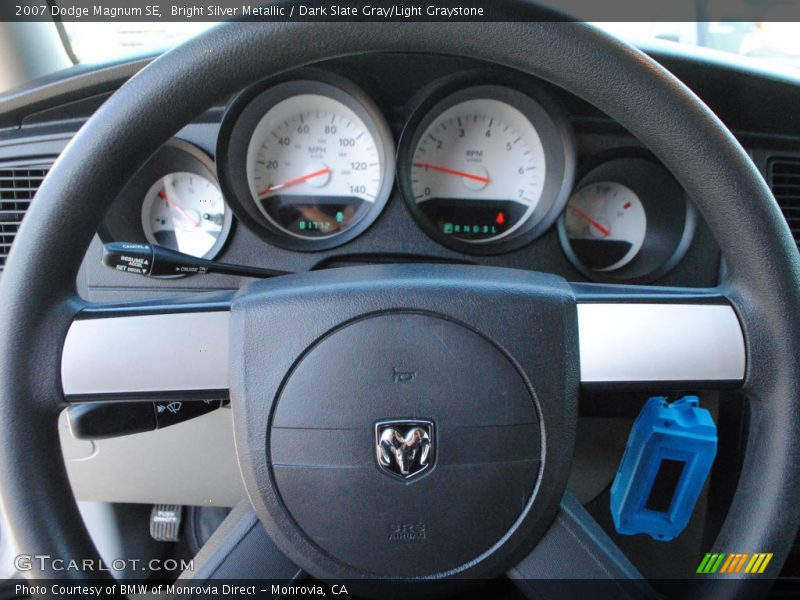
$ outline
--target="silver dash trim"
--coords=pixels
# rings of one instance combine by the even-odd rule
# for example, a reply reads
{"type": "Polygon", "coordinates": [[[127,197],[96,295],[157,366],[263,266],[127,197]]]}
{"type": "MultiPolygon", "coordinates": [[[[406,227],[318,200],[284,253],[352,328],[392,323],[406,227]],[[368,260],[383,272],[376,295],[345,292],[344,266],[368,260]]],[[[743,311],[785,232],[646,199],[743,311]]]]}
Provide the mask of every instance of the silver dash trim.
{"type": "Polygon", "coordinates": [[[228,337],[230,313],[226,311],[216,311],[99,318],[75,321],[71,326],[65,341],[61,370],[63,392],[66,396],[121,393],[156,392],[229,389],[228,357],[229,349],[228,337]]]}
{"type": "MultiPolygon", "coordinates": [[[[67,335],[62,360],[62,384],[65,395],[70,396],[229,389],[228,356],[229,312],[220,311],[102,318],[75,321],[67,335]]],[[[739,322],[732,308],[726,305],[599,303],[578,304],[581,381],[587,383],[697,381],[742,381],[746,364],[744,339],[739,322]]]]}
{"type": "Polygon", "coordinates": [[[746,358],[744,338],[738,318],[729,305],[676,304],[586,303],[578,305],[581,378],[582,383],[697,381],[741,381],[745,376],[746,358]]]}

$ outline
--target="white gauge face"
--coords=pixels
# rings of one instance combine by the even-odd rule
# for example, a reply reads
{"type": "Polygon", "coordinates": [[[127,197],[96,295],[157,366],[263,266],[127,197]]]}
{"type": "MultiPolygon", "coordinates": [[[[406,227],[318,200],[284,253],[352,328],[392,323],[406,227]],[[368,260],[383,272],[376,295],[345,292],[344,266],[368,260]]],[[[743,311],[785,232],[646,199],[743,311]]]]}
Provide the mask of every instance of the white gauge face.
{"type": "Polygon", "coordinates": [[[247,172],[250,191],[258,210],[274,225],[286,233],[299,238],[326,238],[345,231],[356,224],[369,212],[382,190],[387,168],[381,140],[376,140],[370,128],[352,109],[331,97],[315,94],[304,94],[291,97],[276,104],[265,114],[256,127],[249,145],[247,157],[247,172]]]}
{"type": "Polygon", "coordinates": [[[582,188],[569,200],[564,218],[567,237],[573,250],[583,264],[596,271],[607,272],[622,268],[633,260],[642,247],[647,231],[646,213],[639,197],[629,188],[617,182],[608,181],[589,184],[582,188]]]}
{"type": "Polygon", "coordinates": [[[175,172],[162,177],[151,186],[144,199],[142,210],[142,223],[145,235],[150,243],[170,248],[196,257],[209,258],[213,257],[224,243],[231,221],[231,215],[216,184],[203,176],[189,172],[175,172]]]}
{"type": "Polygon", "coordinates": [[[421,135],[413,154],[410,172],[410,180],[414,201],[439,233],[473,243],[492,242],[513,234],[529,220],[542,197],[546,166],[545,154],[539,134],[528,118],[516,108],[499,100],[480,98],[459,103],[447,109],[434,119],[421,135]]]}

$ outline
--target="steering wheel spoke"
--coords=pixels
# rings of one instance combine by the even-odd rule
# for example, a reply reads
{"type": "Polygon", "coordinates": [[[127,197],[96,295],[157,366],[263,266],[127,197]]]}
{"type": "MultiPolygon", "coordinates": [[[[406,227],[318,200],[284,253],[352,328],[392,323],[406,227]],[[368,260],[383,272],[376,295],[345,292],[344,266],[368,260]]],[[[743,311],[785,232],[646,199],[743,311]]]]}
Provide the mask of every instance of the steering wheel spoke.
{"type": "Polygon", "coordinates": [[[509,577],[526,597],[542,600],[569,597],[583,594],[587,590],[585,580],[592,580],[592,597],[609,597],[629,599],[656,598],[656,594],[636,568],[573,495],[567,492],[562,500],[559,512],[550,527],[533,550],[507,573],[509,577]]]}
{"type": "Polygon", "coordinates": [[[229,295],[216,294],[173,303],[143,303],[119,305],[90,305],[78,313],[67,334],[62,355],[61,371],[64,396],[69,401],[110,400],[151,401],[160,397],[182,396],[200,399],[227,396],[228,380],[228,347],[229,295]]]}
{"type": "MultiPolygon", "coordinates": [[[[264,581],[288,583],[303,577],[304,573],[283,555],[261,525],[255,512],[249,502],[242,500],[231,512],[195,557],[192,562],[192,569],[186,570],[176,582],[176,586],[196,586],[208,581],[218,580],[241,581],[244,586],[248,580],[258,580],[262,582],[259,588],[259,596],[265,597],[261,590],[264,581]]],[[[271,585],[268,590],[273,598],[280,594],[271,594],[271,585]]]]}
{"type": "Polygon", "coordinates": [[[705,289],[701,290],[619,285],[572,284],[578,304],[581,386],[593,388],[651,388],[657,383],[660,389],[737,387],[743,383],[746,367],[745,338],[737,315],[731,304],[719,289],[705,289]]]}

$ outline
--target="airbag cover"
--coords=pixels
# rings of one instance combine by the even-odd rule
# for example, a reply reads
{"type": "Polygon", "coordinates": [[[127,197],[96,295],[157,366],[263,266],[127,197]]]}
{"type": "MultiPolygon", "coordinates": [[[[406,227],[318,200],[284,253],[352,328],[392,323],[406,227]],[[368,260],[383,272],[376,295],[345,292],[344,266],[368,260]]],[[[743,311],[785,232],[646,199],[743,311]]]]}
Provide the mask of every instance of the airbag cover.
{"type": "Polygon", "coordinates": [[[427,314],[397,312],[366,317],[339,328],[310,349],[291,373],[280,394],[271,425],[270,450],[274,476],[280,496],[302,530],[321,548],[359,570],[385,576],[417,577],[451,570],[471,561],[494,546],[514,525],[531,497],[538,476],[541,444],[539,420],[531,391],[510,359],[488,339],[453,321],[427,314]],[[431,423],[427,465],[416,475],[404,476],[381,467],[376,430],[384,421],[431,423]]]}

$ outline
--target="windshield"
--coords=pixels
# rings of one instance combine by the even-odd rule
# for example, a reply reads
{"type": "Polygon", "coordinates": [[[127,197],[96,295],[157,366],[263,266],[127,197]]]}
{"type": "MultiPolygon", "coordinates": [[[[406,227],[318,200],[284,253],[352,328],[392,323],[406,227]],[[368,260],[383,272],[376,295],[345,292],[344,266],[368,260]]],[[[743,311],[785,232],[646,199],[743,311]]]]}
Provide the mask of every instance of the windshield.
{"type": "Polygon", "coordinates": [[[800,68],[800,22],[743,22],[733,21],[731,22],[662,22],[640,23],[597,23],[612,34],[634,42],[646,42],[656,40],[678,44],[705,48],[766,61],[775,64],[800,68]]]}
{"type": "MultiPolygon", "coordinates": [[[[596,23],[613,34],[633,42],[650,42],[654,40],[688,46],[702,47],[800,69],[800,23],[792,22],[650,22],[596,23]]],[[[75,58],[80,62],[101,63],[142,54],[154,54],[165,50],[201,32],[214,24],[209,22],[119,23],[64,22],[64,27],[75,58]]]]}
{"type": "Polygon", "coordinates": [[[215,24],[211,22],[84,22],[64,21],[63,25],[74,56],[80,63],[103,63],[144,54],[156,54],[167,50],[196,35],[215,24]]]}

